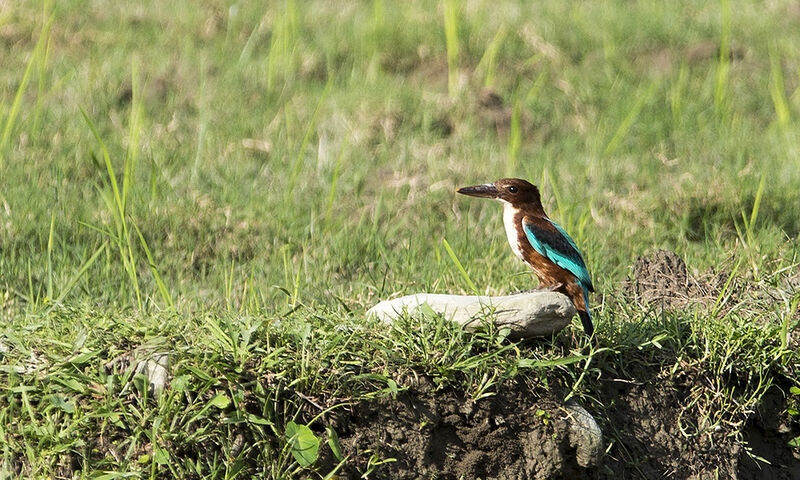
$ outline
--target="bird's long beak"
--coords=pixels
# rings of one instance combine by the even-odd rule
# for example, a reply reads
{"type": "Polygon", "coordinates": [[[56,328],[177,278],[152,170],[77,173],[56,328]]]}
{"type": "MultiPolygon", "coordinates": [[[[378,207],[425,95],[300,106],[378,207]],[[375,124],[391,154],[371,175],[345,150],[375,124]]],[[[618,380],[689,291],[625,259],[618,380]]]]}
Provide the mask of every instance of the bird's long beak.
{"type": "Polygon", "coordinates": [[[498,197],[500,193],[498,189],[492,184],[484,184],[476,186],[464,187],[458,189],[456,193],[477,197],[494,198],[498,197]]]}

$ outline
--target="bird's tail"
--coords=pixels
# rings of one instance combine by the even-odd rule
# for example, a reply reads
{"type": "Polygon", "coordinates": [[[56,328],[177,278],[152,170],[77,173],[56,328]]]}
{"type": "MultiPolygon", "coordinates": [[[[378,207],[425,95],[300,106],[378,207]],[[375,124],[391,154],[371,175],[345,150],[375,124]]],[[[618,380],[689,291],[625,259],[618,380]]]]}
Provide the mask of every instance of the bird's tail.
{"type": "Polygon", "coordinates": [[[594,332],[594,328],[591,315],[589,311],[588,292],[586,287],[582,287],[585,310],[578,309],[578,313],[583,326],[585,332],[587,336],[592,337],[594,332]]]}

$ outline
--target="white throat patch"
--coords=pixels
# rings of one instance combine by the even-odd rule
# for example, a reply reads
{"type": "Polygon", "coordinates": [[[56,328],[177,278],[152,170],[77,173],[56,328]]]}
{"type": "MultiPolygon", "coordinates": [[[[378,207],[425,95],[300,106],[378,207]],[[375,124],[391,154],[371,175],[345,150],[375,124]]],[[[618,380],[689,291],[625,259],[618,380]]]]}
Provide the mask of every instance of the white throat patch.
{"type": "Polygon", "coordinates": [[[519,210],[510,203],[502,199],[498,199],[503,205],[503,221],[508,242],[513,252],[518,258],[522,260],[522,251],[519,244],[519,237],[516,223],[515,222],[515,218],[519,210]]]}

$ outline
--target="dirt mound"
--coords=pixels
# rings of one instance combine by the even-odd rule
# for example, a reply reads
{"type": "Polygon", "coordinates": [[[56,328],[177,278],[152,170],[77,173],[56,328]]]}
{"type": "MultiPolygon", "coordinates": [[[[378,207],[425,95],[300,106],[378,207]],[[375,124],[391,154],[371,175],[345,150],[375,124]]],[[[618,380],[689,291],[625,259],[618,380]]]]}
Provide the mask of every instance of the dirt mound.
{"type": "Polygon", "coordinates": [[[725,289],[730,302],[741,300],[743,294],[749,292],[749,295],[764,294],[763,287],[747,283],[742,277],[729,278],[730,273],[723,267],[718,272],[710,271],[698,276],[691,276],[684,260],[675,252],[668,250],[657,250],[647,255],[639,256],[633,266],[632,278],[622,284],[623,291],[645,304],[658,306],[670,310],[686,307],[690,305],[709,306],[713,305],[718,301],[720,293],[725,289]]]}
{"type": "Polygon", "coordinates": [[[649,255],[638,257],[633,267],[633,291],[637,297],[646,303],[659,303],[666,307],[682,306],[689,302],[689,279],[686,265],[682,258],[674,252],[667,250],[658,250],[649,255]]]}
{"type": "MultiPolygon", "coordinates": [[[[754,461],[734,438],[722,431],[709,436],[687,437],[680,432],[680,422],[694,422],[685,409],[688,394],[679,388],[652,382],[608,380],[596,391],[597,407],[587,406],[606,436],[607,453],[601,456],[598,464],[584,468],[577,464],[575,450],[570,441],[568,413],[561,401],[562,393],[546,392],[520,381],[500,385],[496,395],[474,402],[451,390],[410,389],[393,398],[360,403],[338,421],[337,428],[344,451],[352,457],[343,474],[345,478],[357,478],[370,469],[370,459],[395,459],[375,467],[370,478],[411,479],[426,478],[449,479],[570,479],[753,478],[800,479],[800,472],[787,441],[799,432],[785,431],[761,420],[780,417],[781,403],[766,403],[760,416],[749,425],[745,434],[757,442],[758,455],[770,461],[771,465],[754,461]]],[[[323,471],[337,464],[332,458],[323,458],[323,471]]]]}

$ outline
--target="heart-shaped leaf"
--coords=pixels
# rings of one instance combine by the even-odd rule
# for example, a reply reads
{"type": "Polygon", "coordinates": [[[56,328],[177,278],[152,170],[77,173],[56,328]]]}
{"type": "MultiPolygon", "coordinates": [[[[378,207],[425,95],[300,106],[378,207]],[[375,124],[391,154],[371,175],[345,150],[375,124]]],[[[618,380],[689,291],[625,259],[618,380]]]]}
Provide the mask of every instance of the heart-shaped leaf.
{"type": "Polygon", "coordinates": [[[295,460],[303,467],[307,467],[313,464],[317,459],[320,442],[319,438],[315,436],[309,427],[291,421],[286,424],[286,436],[291,446],[291,452],[295,460]]]}

